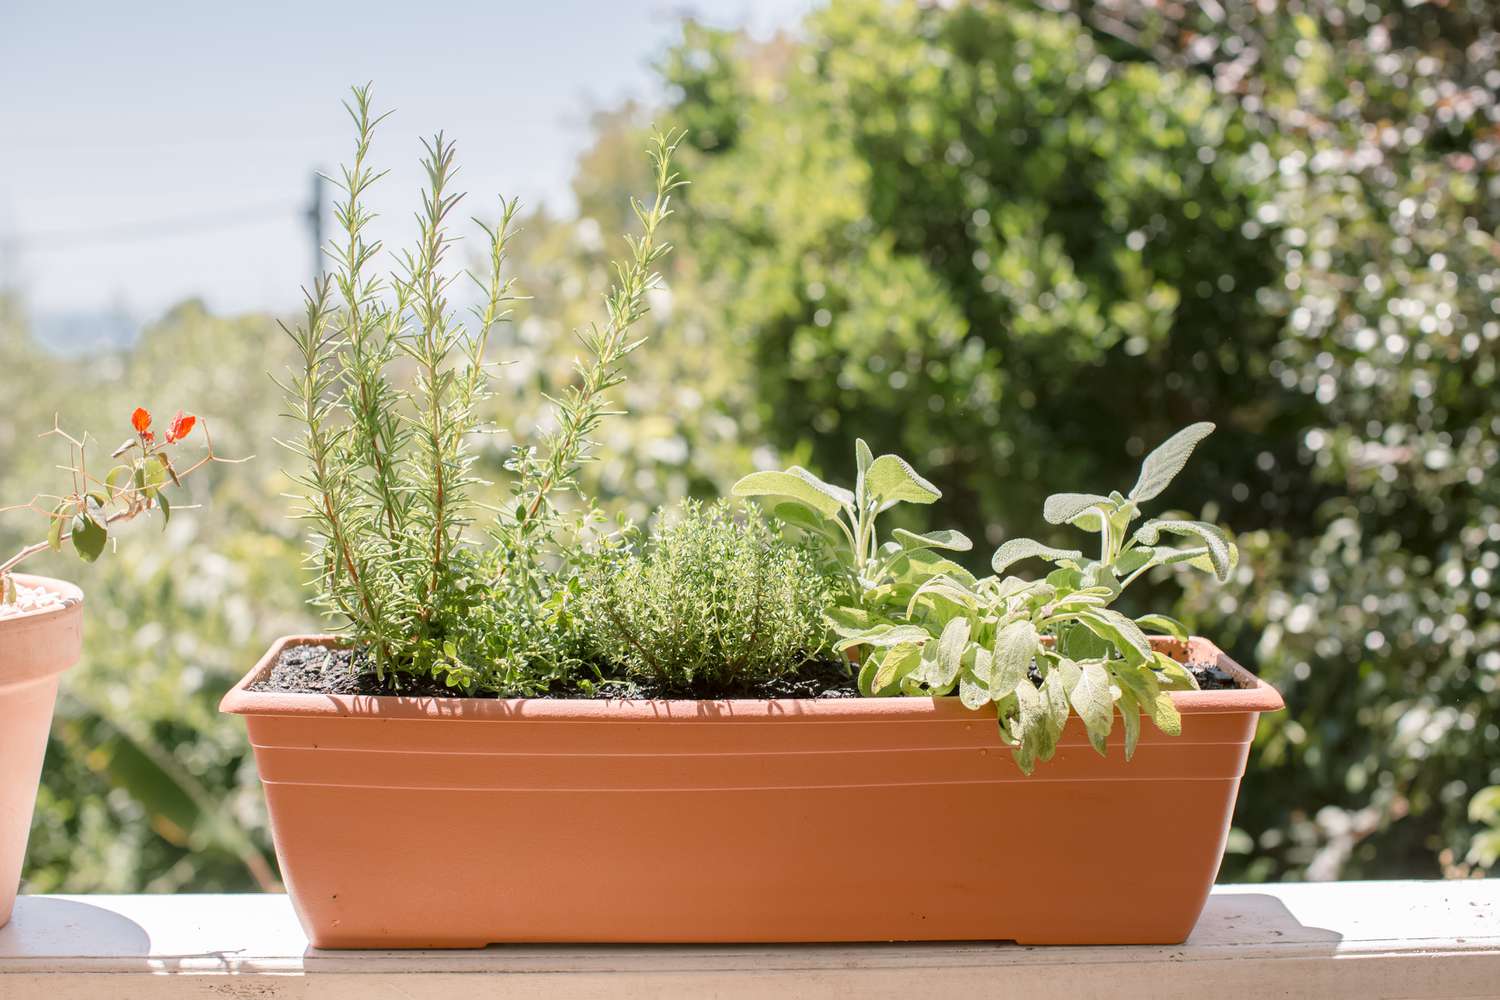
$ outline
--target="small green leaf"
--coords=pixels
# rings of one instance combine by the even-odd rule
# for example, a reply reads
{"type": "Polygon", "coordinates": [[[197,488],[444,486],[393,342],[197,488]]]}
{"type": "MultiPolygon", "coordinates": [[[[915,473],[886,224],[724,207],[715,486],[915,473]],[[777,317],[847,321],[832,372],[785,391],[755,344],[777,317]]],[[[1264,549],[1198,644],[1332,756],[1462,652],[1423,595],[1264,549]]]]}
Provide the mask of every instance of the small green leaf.
{"type": "Polygon", "coordinates": [[[1072,519],[1072,524],[1082,530],[1091,533],[1096,533],[1101,531],[1104,523],[1104,519],[1097,509],[1089,509],[1072,519]]]}
{"type": "Polygon", "coordinates": [[[933,686],[945,688],[952,685],[962,669],[962,659],[970,637],[972,625],[968,619],[960,617],[948,622],[938,640],[936,654],[933,686]]]}
{"type": "Polygon", "coordinates": [[[892,531],[892,536],[904,550],[935,549],[964,552],[972,549],[972,541],[960,531],[947,529],[918,534],[902,528],[897,528],[892,531]]]}
{"type": "Polygon", "coordinates": [[[1135,619],[1137,625],[1144,630],[1150,630],[1156,633],[1170,636],[1180,641],[1186,641],[1189,637],[1185,626],[1174,618],[1161,614],[1147,614],[1135,619]]]}
{"type": "Polygon", "coordinates": [[[1015,538],[1005,542],[997,549],[992,558],[992,569],[998,575],[1003,574],[1006,568],[1019,560],[1036,557],[1055,562],[1081,559],[1081,552],[1077,550],[1065,550],[1054,548],[1028,538],[1015,538]]]}
{"type": "Polygon", "coordinates": [[[991,675],[987,682],[995,698],[1002,697],[1014,691],[1023,684],[1030,686],[1029,671],[1038,646],[1038,636],[1033,623],[1027,619],[1010,623],[997,632],[994,644],[991,675]]]}
{"type": "Polygon", "coordinates": [[[1145,459],[1137,482],[1129,494],[1129,499],[1137,502],[1154,498],[1163,492],[1185,465],[1197,444],[1214,431],[1215,425],[1210,422],[1200,422],[1178,431],[1149,454],[1145,459]]]}
{"type": "Polygon", "coordinates": [[[1045,741],[1045,732],[1044,710],[1041,692],[1028,682],[1017,687],[1015,691],[1019,711],[1012,730],[1019,745],[1013,751],[1013,755],[1022,772],[1029,775],[1034,769],[1038,746],[1045,741]]]}
{"type": "Polygon", "coordinates": [[[1140,729],[1140,706],[1133,693],[1127,689],[1122,689],[1119,697],[1118,704],[1124,729],[1124,746],[1125,758],[1128,762],[1133,756],[1139,739],[1140,729]]]}
{"type": "Polygon", "coordinates": [[[1129,691],[1135,698],[1138,705],[1144,709],[1153,704],[1160,690],[1160,685],[1157,675],[1146,665],[1132,665],[1120,660],[1110,660],[1107,667],[1122,690],[1129,691]]]}
{"type": "Polygon", "coordinates": [[[838,535],[837,529],[817,513],[800,502],[782,502],[773,506],[770,513],[772,517],[786,524],[831,539],[836,539],[838,535]]]}
{"type": "Polygon", "coordinates": [[[160,456],[153,455],[144,460],[143,467],[144,480],[147,487],[158,490],[168,481],[168,474],[165,463],[160,456]]]}
{"type": "Polygon", "coordinates": [[[1098,509],[1113,510],[1113,505],[1108,497],[1093,494],[1077,493],[1060,493],[1049,496],[1045,501],[1043,515],[1048,522],[1054,524],[1062,524],[1071,522],[1087,511],[1098,509]]]}
{"type": "Polygon", "coordinates": [[[1058,653],[1075,660],[1108,658],[1113,646],[1110,641],[1100,636],[1086,626],[1075,622],[1066,622],[1058,630],[1058,653]]]}
{"type": "Polygon", "coordinates": [[[1057,663],[1048,671],[1041,688],[1044,724],[1042,728],[1043,736],[1036,749],[1038,759],[1044,761],[1051,758],[1064,729],[1071,709],[1069,699],[1072,690],[1081,678],[1081,671],[1077,664],[1065,659],[1057,663]]]}
{"type": "Polygon", "coordinates": [[[830,629],[839,636],[847,638],[866,632],[872,628],[874,624],[868,611],[861,608],[835,607],[824,612],[824,618],[830,629]]]}
{"type": "Polygon", "coordinates": [[[880,665],[873,678],[872,687],[877,697],[897,687],[903,679],[921,666],[922,658],[922,648],[915,645],[899,645],[886,651],[880,659],[880,665]]]}
{"type": "Polygon", "coordinates": [[[866,645],[876,648],[888,648],[906,644],[923,644],[931,638],[930,632],[918,626],[879,624],[866,631],[846,637],[834,645],[835,651],[842,652],[855,646],[866,645]]]}
{"type": "Polygon", "coordinates": [[[1148,545],[1154,545],[1162,532],[1195,538],[1205,547],[1211,570],[1221,582],[1227,581],[1237,559],[1237,551],[1232,552],[1233,544],[1223,530],[1217,526],[1206,522],[1181,520],[1157,520],[1147,521],[1136,531],[1136,538],[1148,545]]]}
{"type": "Polygon", "coordinates": [[[95,562],[103,551],[107,540],[107,529],[87,513],[79,513],[73,517],[70,529],[69,537],[78,555],[86,562],[95,562]]]}
{"type": "Polygon", "coordinates": [[[918,474],[905,460],[893,455],[888,454],[878,457],[869,468],[865,479],[868,495],[882,504],[905,501],[913,503],[930,504],[942,496],[937,487],[918,474]]]}
{"type": "Polygon", "coordinates": [[[1045,579],[1046,583],[1059,591],[1077,590],[1083,588],[1083,574],[1077,567],[1061,567],[1048,573],[1045,579]]]}
{"type": "MultiPolygon", "coordinates": [[[[989,690],[973,673],[966,672],[960,675],[958,692],[961,703],[967,708],[974,710],[980,709],[991,701],[989,690]]],[[[980,664],[976,661],[976,667],[980,664]]]]}
{"type": "Polygon", "coordinates": [[[1181,720],[1180,715],[1167,692],[1161,691],[1156,694],[1151,710],[1152,718],[1154,723],[1161,732],[1170,736],[1181,736],[1181,720]]]}
{"type": "Polygon", "coordinates": [[[869,468],[873,461],[873,455],[867,443],[861,438],[856,440],[855,447],[857,473],[855,491],[855,506],[862,511],[868,504],[867,475],[869,468]]]}
{"type": "Polygon", "coordinates": [[[1176,690],[1199,690],[1199,685],[1192,672],[1179,662],[1166,654],[1156,650],[1153,654],[1153,665],[1164,675],[1165,689],[1176,690]]]}
{"type": "Polygon", "coordinates": [[[1128,576],[1137,570],[1151,562],[1156,550],[1149,546],[1137,545],[1124,552],[1115,560],[1114,565],[1115,572],[1121,576],[1128,576]]]}
{"type": "Polygon", "coordinates": [[[119,465],[111,469],[105,478],[105,483],[111,497],[117,496],[121,493],[127,491],[133,484],[134,470],[128,465],[119,465]]]}
{"type": "Polygon", "coordinates": [[[1107,608],[1092,608],[1077,612],[1077,620],[1101,637],[1112,643],[1125,659],[1132,664],[1148,663],[1152,657],[1152,651],[1146,636],[1133,621],[1119,613],[1107,608]]]}
{"type": "Polygon", "coordinates": [[[165,492],[159,492],[156,498],[156,503],[162,514],[162,530],[165,531],[170,521],[171,513],[171,505],[165,492]]]}
{"type": "Polygon", "coordinates": [[[61,551],[62,531],[65,524],[69,520],[67,516],[68,505],[60,502],[51,513],[47,538],[47,542],[50,549],[55,552],[61,551]]]}
{"type": "Polygon", "coordinates": [[[1070,703],[1084,723],[1091,743],[1101,755],[1106,754],[1107,738],[1112,728],[1114,713],[1109,674],[1099,661],[1088,661],[1081,664],[1081,677],[1070,693],[1070,703]]]}
{"type": "Polygon", "coordinates": [[[768,471],[753,473],[744,477],[735,484],[732,491],[735,496],[778,496],[790,498],[804,504],[825,517],[832,518],[853,502],[853,495],[847,490],[822,481],[801,467],[794,466],[783,472],[768,471]]]}

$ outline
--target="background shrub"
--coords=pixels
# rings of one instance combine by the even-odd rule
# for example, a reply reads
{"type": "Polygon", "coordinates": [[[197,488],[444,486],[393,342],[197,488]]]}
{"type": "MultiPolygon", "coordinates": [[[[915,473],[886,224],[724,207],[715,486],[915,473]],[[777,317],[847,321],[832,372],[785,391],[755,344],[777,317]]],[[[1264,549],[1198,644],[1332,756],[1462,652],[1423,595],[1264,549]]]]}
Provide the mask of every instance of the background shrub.
{"type": "MultiPolygon", "coordinates": [[[[510,446],[540,443],[546,423],[538,389],[556,396],[570,384],[574,330],[595,313],[627,194],[650,193],[640,153],[649,121],[688,127],[696,147],[668,285],[618,399],[633,417],[605,424],[584,484],[614,508],[643,518],[658,504],[722,492],[748,470],[800,463],[837,480],[856,436],[909,457],[946,492],[930,518],[969,530],[980,553],[1036,524],[1044,494],[1130,477],[1146,445],[1199,417],[1220,425],[1166,500],[1220,498],[1188,513],[1237,528],[1243,561],[1229,586],[1186,590],[1151,580],[1140,602],[1169,609],[1282,688],[1290,709],[1264,720],[1242,789],[1223,880],[1424,876],[1457,871],[1474,833],[1492,821],[1478,788],[1500,782],[1500,483],[1496,379],[1500,356],[1500,171],[1495,92],[1499,8],[1481,0],[1410,6],[1395,0],[1161,6],[1137,2],[838,0],[815,13],[797,34],[762,42],[689,24],[660,70],[674,89],[670,108],[619,107],[596,116],[597,140],[579,161],[576,216],[533,214],[520,222],[517,324],[496,334],[494,356],[521,362],[503,370],[491,416],[517,434],[480,440],[476,474],[503,485],[510,446]]],[[[32,891],[245,890],[273,865],[242,729],[212,711],[217,696],[278,634],[318,627],[300,601],[297,527],[285,520],[273,433],[287,433],[265,372],[289,360],[269,317],[215,318],[186,303],[125,349],[62,360],[34,347],[14,310],[0,303],[3,496],[24,499],[58,457],[30,435],[61,411],[83,427],[116,426],[135,404],[204,414],[227,453],[261,456],[239,472],[189,484],[204,513],[172,519],[165,554],[125,543],[109,567],[40,559],[35,569],[76,578],[89,593],[88,647],[54,731],[26,878],[32,891]],[[253,852],[228,835],[250,830],[253,852]]],[[[7,547],[33,525],[0,518],[7,547]]]]}

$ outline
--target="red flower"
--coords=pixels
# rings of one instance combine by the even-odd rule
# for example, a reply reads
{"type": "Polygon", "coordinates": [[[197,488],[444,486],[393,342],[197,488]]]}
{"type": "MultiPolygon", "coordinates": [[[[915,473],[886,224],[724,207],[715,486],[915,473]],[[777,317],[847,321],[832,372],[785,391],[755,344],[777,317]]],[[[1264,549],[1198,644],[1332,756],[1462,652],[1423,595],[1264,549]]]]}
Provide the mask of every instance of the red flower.
{"type": "Polygon", "coordinates": [[[134,411],[131,417],[131,423],[136,432],[143,435],[148,433],[152,421],[151,414],[144,408],[138,407],[134,411]]]}
{"type": "Polygon", "coordinates": [[[185,438],[191,431],[195,425],[197,418],[193,415],[186,415],[179,409],[166,436],[166,444],[173,444],[185,438]]]}

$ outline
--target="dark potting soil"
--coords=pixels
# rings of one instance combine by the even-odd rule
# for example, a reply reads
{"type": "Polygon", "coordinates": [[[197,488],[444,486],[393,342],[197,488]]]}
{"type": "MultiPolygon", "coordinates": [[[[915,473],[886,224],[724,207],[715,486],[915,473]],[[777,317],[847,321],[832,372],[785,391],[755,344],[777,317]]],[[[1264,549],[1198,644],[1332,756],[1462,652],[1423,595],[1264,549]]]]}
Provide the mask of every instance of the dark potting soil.
{"type": "MultiPolygon", "coordinates": [[[[316,645],[293,645],[285,648],[267,677],[250,686],[250,691],[267,692],[353,695],[400,695],[410,697],[455,697],[461,694],[435,680],[403,674],[390,675],[384,683],[377,679],[371,658],[362,650],[332,648],[316,645]]],[[[590,689],[559,690],[547,696],[564,699],[652,699],[673,698],[696,699],[851,698],[860,697],[855,680],[838,662],[816,661],[801,668],[797,674],[761,683],[709,690],[670,688],[634,680],[613,679],[597,683],[590,689]]],[[[1186,663],[1202,690],[1225,690],[1240,687],[1233,676],[1213,665],[1186,663]]],[[[1040,681],[1033,670],[1033,681],[1040,681]]],[[[489,693],[478,697],[496,697],[489,693]]]]}
{"type": "MultiPolygon", "coordinates": [[[[462,693],[430,678],[391,673],[384,683],[376,678],[373,661],[364,650],[330,648],[317,645],[294,645],[285,647],[268,676],[250,685],[250,691],[350,695],[397,695],[409,697],[463,697],[462,693]]],[[[597,682],[589,689],[560,689],[545,696],[562,699],[707,699],[844,698],[860,697],[855,680],[835,662],[816,661],[801,667],[796,674],[759,683],[715,688],[669,687],[636,680],[614,679],[597,682]]],[[[494,692],[475,696],[493,699],[494,692]]]]}

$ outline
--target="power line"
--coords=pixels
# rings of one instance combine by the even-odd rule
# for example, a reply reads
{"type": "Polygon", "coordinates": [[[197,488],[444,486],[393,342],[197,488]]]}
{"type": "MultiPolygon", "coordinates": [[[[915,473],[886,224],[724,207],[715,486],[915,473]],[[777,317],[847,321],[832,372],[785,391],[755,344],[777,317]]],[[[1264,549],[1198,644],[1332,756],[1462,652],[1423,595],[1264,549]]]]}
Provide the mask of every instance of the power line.
{"type": "Polygon", "coordinates": [[[240,208],[234,211],[212,215],[195,214],[109,226],[47,231],[12,236],[9,241],[17,252],[65,249],[83,245],[118,243],[164,238],[199,232],[205,232],[301,217],[305,218],[306,208],[280,202],[240,208]]]}

